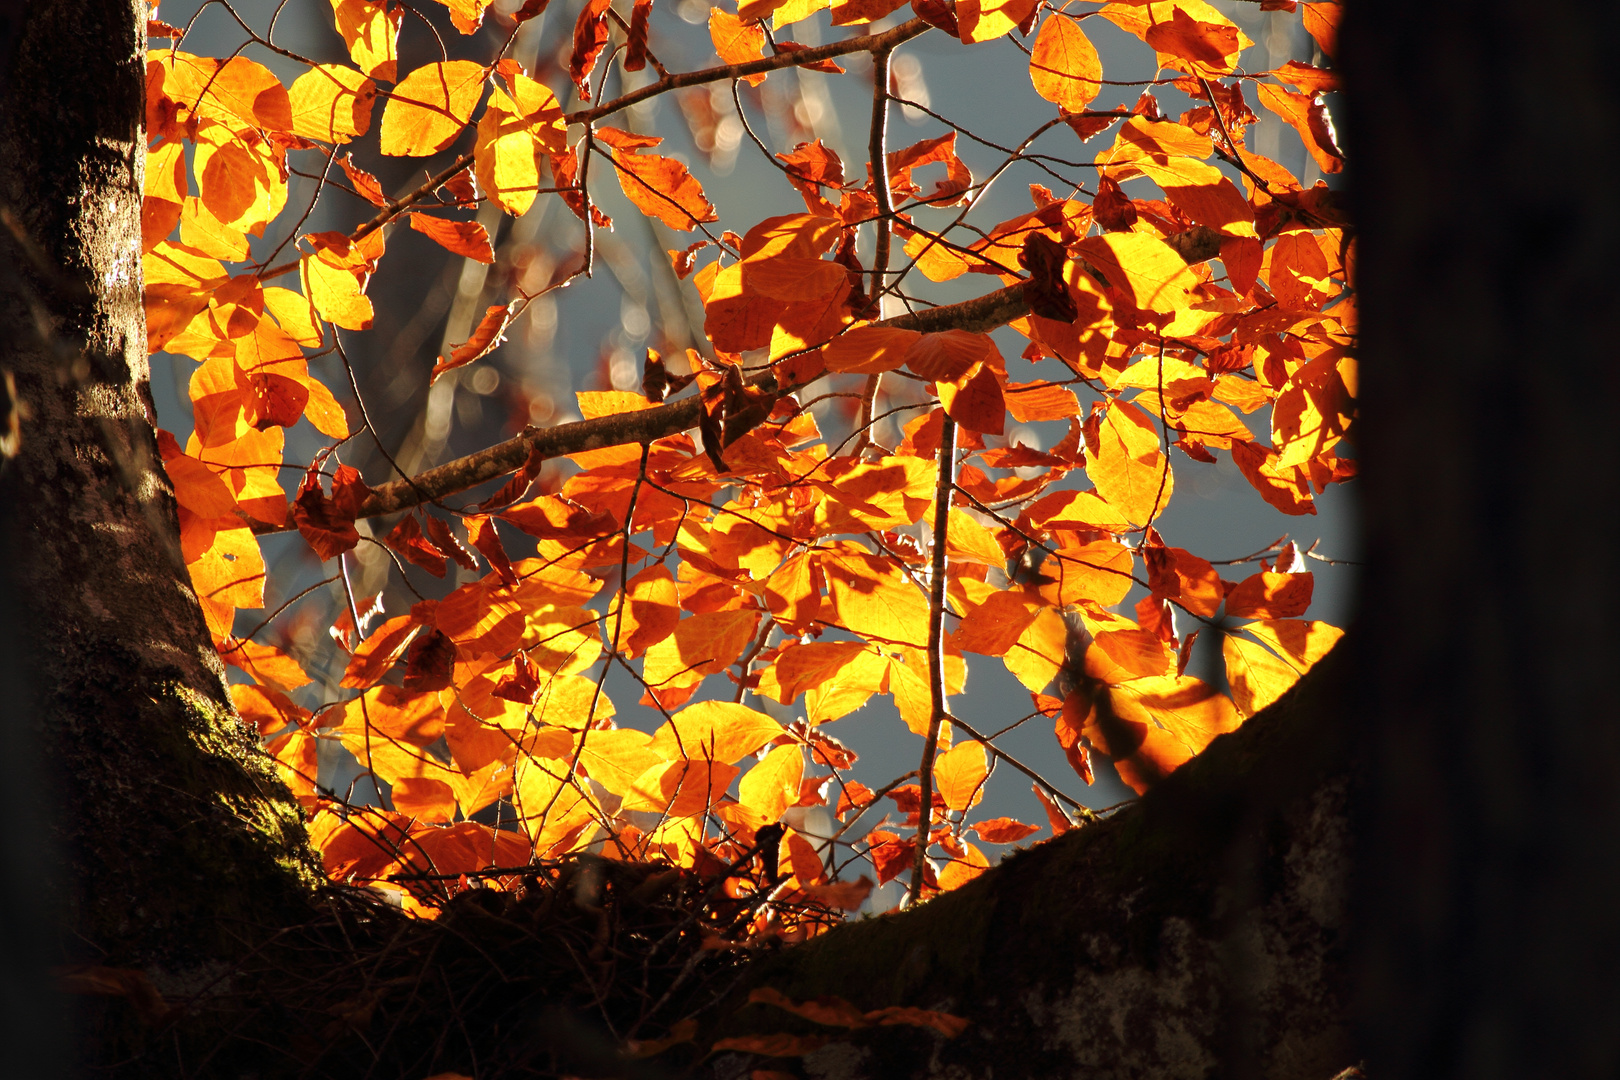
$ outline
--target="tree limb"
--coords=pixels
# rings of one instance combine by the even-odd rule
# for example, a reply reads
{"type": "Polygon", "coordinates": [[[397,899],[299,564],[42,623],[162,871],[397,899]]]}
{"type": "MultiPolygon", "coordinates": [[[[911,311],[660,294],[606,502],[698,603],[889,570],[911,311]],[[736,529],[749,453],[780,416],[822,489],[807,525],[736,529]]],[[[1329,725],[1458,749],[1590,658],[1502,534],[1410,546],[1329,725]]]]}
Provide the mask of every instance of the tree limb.
{"type": "MultiPolygon", "coordinates": [[[[616,414],[543,428],[529,427],[513,438],[413,476],[377,486],[356,515],[364,519],[398,512],[461,492],[522,467],[532,457],[543,460],[616,445],[648,442],[697,427],[701,405],[696,396],[634,412],[616,414]]],[[[880,324],[927,333],[956,328],[982,334],[1029,313],[1020,282],[975,299],[885,319],[880,324]]],[[[767,390],[789,392],[800,387],[778,387],[773,373],[768,369],[749,380],[754,385],[767,390]]],[[[255,534],[274,533],[294,528],[289,511],[289,519],[281,525],[254,524],[255,534]]]]}

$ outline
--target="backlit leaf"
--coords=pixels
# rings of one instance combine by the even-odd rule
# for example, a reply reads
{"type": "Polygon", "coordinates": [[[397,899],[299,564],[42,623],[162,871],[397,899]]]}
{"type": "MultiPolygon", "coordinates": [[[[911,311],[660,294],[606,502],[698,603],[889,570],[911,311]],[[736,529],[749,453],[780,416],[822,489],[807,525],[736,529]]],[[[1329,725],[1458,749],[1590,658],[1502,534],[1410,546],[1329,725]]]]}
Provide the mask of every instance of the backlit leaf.
{"type": "Polygon", "coordinates": [[[290,88],[291,125],[294,133],[307,138],[336,143],[345,143],[366,133],[370,127],[372,108],[378,91],[372,80],[343,65],[321,64],[313,67],[294,82],[290,88]]]}
{"type": "Polygon", "coordinates": [[[1037,94],[1069,112],[1081,112],[1098,94],[1101,87],[1102,65],[1095,48],[1074,20],[1060,14],[1054,14],[1043,24],[1034,44],[1030,61],[1030,75],[1037,94]]]}
{"type": "Polygon", "coordinates": [[[425,156],[443,150],[453,142],[467,124],[483,90],[485,69],[471,61],[458,60],[430,63],[411,72],[394,87],[384,108],[380,131],[381,153],[398,156],[425,156]]]}

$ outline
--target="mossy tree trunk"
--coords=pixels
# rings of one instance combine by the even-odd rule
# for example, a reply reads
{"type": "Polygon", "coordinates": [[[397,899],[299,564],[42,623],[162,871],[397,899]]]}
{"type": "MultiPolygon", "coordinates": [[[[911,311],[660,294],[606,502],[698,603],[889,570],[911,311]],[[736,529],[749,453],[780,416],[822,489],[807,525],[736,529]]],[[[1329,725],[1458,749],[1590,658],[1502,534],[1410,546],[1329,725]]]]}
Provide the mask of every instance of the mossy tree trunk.
{"type": "Polygon", "coordinates": [[[175,505],[154,442],[140,266],[146,6],[138,0],[47,0],[8,5],[0,45],[0,250],[0,365],[13,381],[19,446],[0,466],[0,536],[22,662],[14,671],[27,681],[0,703],[7,727],[37,740],[59,810],[52,817],[64,888],[53,900],[65,922],[62,959],[150,967],[175,977],[230,956],[253,936],[251,927],[287,917],[312,878],[296,805],[256,755],[228,700],[223,675],[179,554],[175,505]]]}

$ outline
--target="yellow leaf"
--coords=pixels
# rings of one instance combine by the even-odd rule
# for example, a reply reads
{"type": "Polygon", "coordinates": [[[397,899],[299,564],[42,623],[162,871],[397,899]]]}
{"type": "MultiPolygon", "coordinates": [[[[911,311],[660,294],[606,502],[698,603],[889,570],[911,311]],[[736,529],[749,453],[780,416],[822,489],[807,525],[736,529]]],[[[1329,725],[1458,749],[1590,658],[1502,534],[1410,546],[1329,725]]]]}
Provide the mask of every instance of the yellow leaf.
{"type": "Polygon", "coordinates": [[[677,818],[698,816],[718,805],[730,784],[740,771],[736,766],[722,761],[696,758],[660,761],[637,778],[621,806],[621,810],[660,813],[677,818]]]}
{"type": "Polygon", "coordinates": [[[305,298],[292,290],[275,286],[265,286],[262,291],[265,309],[288,335],[300,345],[311,348],[320,348],[324,339],[313,308],[305,298]]]}
{"type": "Polygon", "coordinates": [[[202,202],[220,222],[240,231],[261,235],[265,226],[280,213],[287,199],[287,185],[282,172],[282,153],[251,130],[238,132],[221,123],[205,121],[198,128],[193,168],[202,202]]]}
{"type": "Polygon", "coordinates": [[[397,38],[404,15],[404,7],[384,0],[330,0],[334,11],[337,30],[342,37],[355,64],[363,72],[371,77],[393,82],[397,72],[397,38]]]}
{"type": "Polygon", "coordinates": [[[798,801],[804,766],[803,752],[800,745],[795,743],[775,747],[756,765],[745,774],[739,784],[738,797],[742,804],[768,822],[777,821],[787,807],[798,801]]]}
{"type": "Polygon", "coordinates": [[[345,143],[368,132],[377,88],[371,79],[344,65],[318,64],[296,80],[289,90],[293,133],[306,138],[335,143],[345,143]]]}
{"type": "Polygon", "coordinates": [[[1157,422],[1134,404],[1115,401],[1097,428],[1096,444],[1087,463],[1087,472],[1102,497],[1120,513],[1137,524],[1145,524],[1165,509],[1173,490],[1173,478],[1168,458],[1161,450],[1157,422]]]}
{"type": "Polygon", "coordinates": [[[685,758],[734,763],[784,733],[780,724],[764,714],[740,704],[706,700],[686,707],[654,732],[650,748],[666,759],[685,758]]]}
{"type": "Polygon", "coordinates": [[[952,561],[960,559],[996,567],[1004,566],[1007,557],[991,530],[982,525],[965,511],[958,508],[952,508],[949,515],[947,534],[947,554],[952,561]]]}
{"type": "Polygon", "coordinates": [[[485,69],[475,62],[460,60],[431,63],[412,71],[393,90],[383,112],[380,135],[381,153],[396,156],[426,156],[444,149],[454,141],[468,122],[483,90],[485,69]]]}
{"type": "Polygon", "coordinates": [[[1178,252],[1158,237],[1142,233],[1111,233],[1082,241],[1078,249],[1104,276],[1143,309],[1166,314],[1188,306],[1193,301],[1192,292],[1199,284],[1198,278],[1178,252]]]}
{"type": "Polygon", "coordinates": [[[478,126],[474,150],[476,174],[481,187],[507,212],[517,217],[529,209],[539,189],[546,155],[561,153],[565,147],[565,132],[560,104],[548,87],[518,72],[508,77],[509,94],[496,86],[478,126]]]}
{"type": "Polygon", "coordinates": [[[598,613],[587,607],[547,607],[540,610],[525,612],[523,640],[525,651],[534,665],[542,671],[557,675],[574,675],[589,668],[601,654],[602,644],[597,624],[598,613]]]}
{"type": "Polygon", "coordinates": [[[1062,616],[1051,607],[1043,607],[1019,637],[1017,643],[1005,653],[1004,664],[1032,693],[1042,693],[1056,675],[1065,658],[1068,640],[1068,628],[1062,616]]]}
{"type": "Polygon", "coordinates": [[[965,812],[982,799],[984,782],[988,774],[988,762],[985,747],[975,740],[968,740],[938,755],[935,760],[933,772],[936,788],[950,809],[965,812]]]}
{"type": "Polygon", "coordinates": [[[1095,48],[1074,20],[1060,14],[1055,14],[1046,20],[1036,38],[1030,61],[1030,76],[1037,93],[1069,112],[1080,112],[1099,94],[1102,66],[1095,48]]]}
{"type": "Polygon", "coordinates": [[[304,256],[301,261],[302,289],[322,318],[346,329],[365,330],[371,327],[374,315],[372,303],[364,294],[364,279],[350,269],[332,265],[318,253],[304,256]]]}
{"type": "Polygon", "coordinates": [[[227,261],[242,261],[248,258],[250,249],[246,234],[221,222],[198,197],[185,196],[180,221],[180,239],[182,244],[213,257],[227,261]]]}
{"type": "Polygon", "coordinates": [[[986,41],[1001,37],[1030,17],[1038,7],[1040,0],[957,0],[956,14],[961,40],[967,44],[986,41]]]}
{"type": "Polygon", "coordinates": [[[921,591],[886,558],[868,554],[852,545],[825,552],[820,560],[828,585],[828,592],[839,625],[872,641],[925,647],[928,637],[929,615],[928,601],[921,591]]]}
{"type": "Polygon", "coordinates": [[[1234,702],[1244,717],[1252,715],[1278,699],[1296,683],[1302,672],[1297,666],[1281,659],[1261,645],[1229,633],[1223,640],[1223,653],[1234,702]]]}
{"type": "Polygon", "coordinates": [[[588,775],[610,791],[623,797],[629,794],[637,777],[663,760],[650,746],[650,737],[647,733],[630,729],[589,730],[576,737],[584,740],[580,760],[588,775]]]}

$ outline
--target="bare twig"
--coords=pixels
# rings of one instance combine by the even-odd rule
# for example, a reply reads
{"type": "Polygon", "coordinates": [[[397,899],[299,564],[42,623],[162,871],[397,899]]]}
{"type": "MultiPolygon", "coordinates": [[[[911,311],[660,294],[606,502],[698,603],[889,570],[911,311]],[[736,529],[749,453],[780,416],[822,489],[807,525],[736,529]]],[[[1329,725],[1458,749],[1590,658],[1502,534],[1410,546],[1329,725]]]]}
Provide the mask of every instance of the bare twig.
{"type": "Polygon", "coordinates": [[[933,530],[933,545],[930,584],[930,617],[928,651],[931,698],[931,719],[919,771],[920,794],[918,831],[916,836],[909,902],[914,905],[922,898],[923,874],[932,821],[932,774],[941,724],[949,713],[945,686],[944,627],[948,524],[954,480],[954,470],[956,423],[948,414],[942,420],[933,530]]]}

